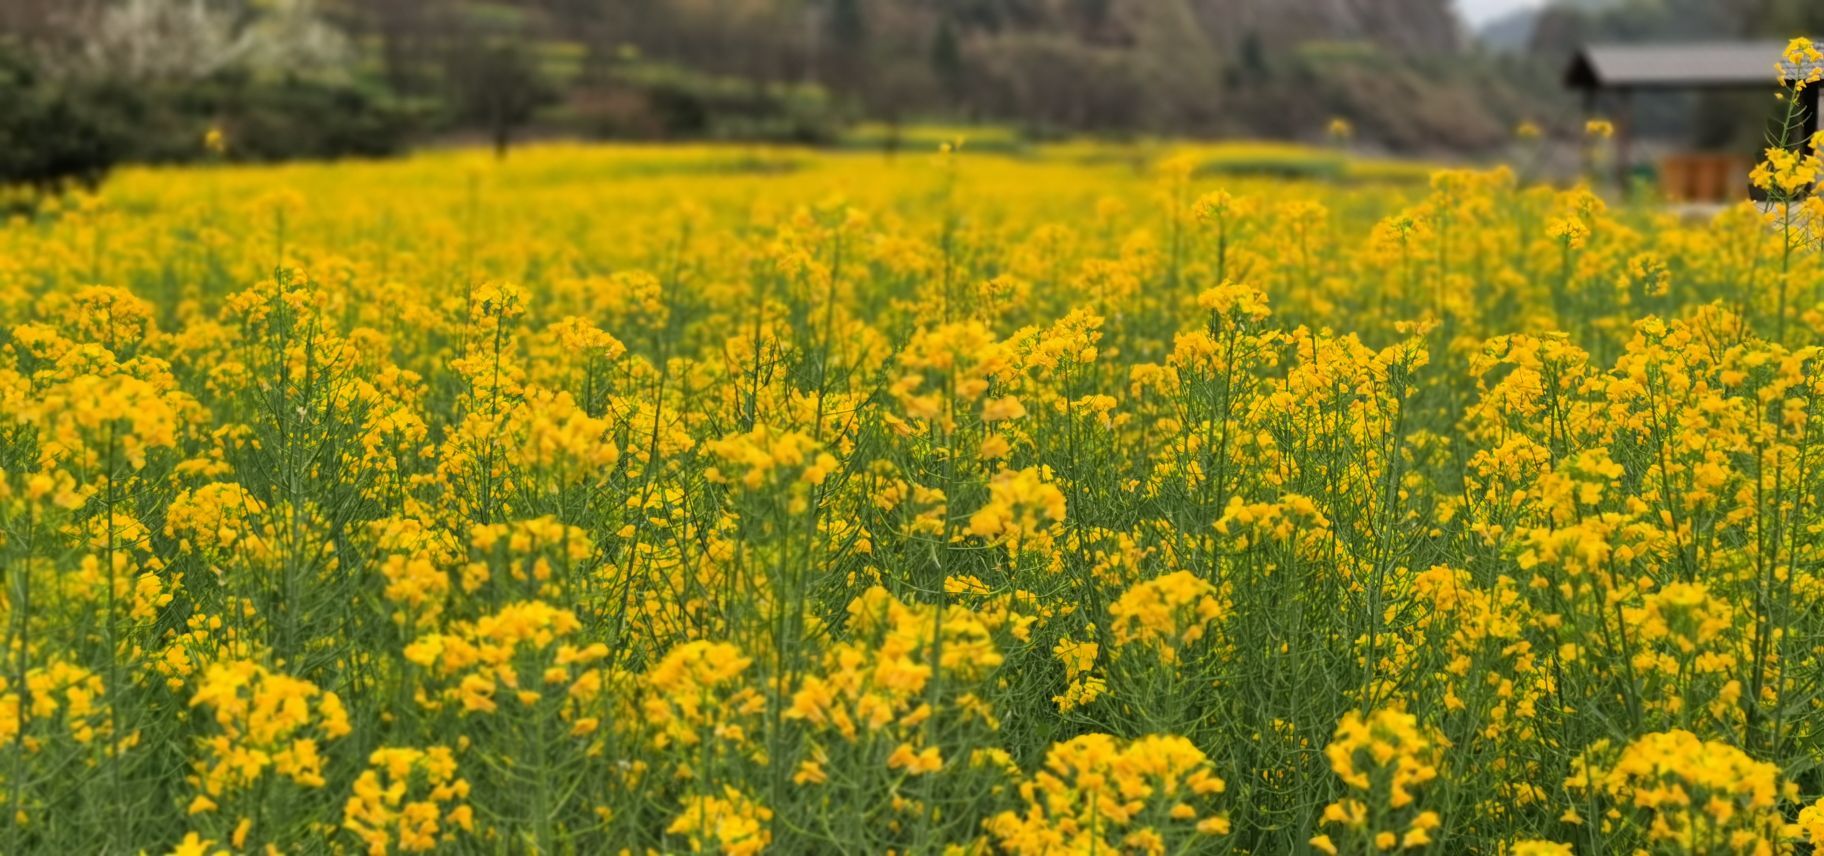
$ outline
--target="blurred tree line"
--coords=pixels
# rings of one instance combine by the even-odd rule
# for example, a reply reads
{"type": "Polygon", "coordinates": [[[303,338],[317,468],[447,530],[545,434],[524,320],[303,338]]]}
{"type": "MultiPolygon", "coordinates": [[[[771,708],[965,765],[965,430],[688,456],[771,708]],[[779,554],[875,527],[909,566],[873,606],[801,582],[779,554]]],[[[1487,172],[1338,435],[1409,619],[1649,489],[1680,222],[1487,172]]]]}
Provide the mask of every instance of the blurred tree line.
{"type": "Polygon", "coordinates": [[[198,142],[211,127],[223,131],[232,157],[250,159],[383,155],[424,136],[476,135],[503,151],[524,130],[599,138],[729,138],[818,143],[833,141],[846,122],[867,118],[894,127],[913,120],[1007,121],[1035,134],[1087,132],[1299,135],[1336,113],[1368,118],[1357,126],[1391,147],[1487,145],[1503,136],[1511,99],[1485,66],[1465,72],[1461,32],[1448,0],[4,0],[0,6],[0,135],[30,149],[4,162],[5,177],[31,181],[83,179],[115,158],[157,161],[206,156],[198,142]]]}
{"type": "MultiPolygon", "coordinates": [[[[890,127],[926,120],[1006,123],[1034,136],[1080,133],[1311,137],[1333,116],[1349,117],[1363,143],[1401,151],[1480,151],[1504,145],[1515,122],[1575,111],[1557,92],[1555,59],[1492,56],[1475,49],[1447,0],[0,0],[0,179],[45,183],[90,180],[116,160],[166,161],[216,156],[199,141],[218,128],[233,159],[267,159],[386,155],[416,140],[470,136],[505,152],[517,137],[537,133],[589,138],[734,139],[828,144],[857,119],[890,127]]],[[[1538,32],[1574,38],[1653,18],[1653,32],[1739,26],[1739,14],[1815,16],[1817,0],[1561,0],[1538,32]]]]}

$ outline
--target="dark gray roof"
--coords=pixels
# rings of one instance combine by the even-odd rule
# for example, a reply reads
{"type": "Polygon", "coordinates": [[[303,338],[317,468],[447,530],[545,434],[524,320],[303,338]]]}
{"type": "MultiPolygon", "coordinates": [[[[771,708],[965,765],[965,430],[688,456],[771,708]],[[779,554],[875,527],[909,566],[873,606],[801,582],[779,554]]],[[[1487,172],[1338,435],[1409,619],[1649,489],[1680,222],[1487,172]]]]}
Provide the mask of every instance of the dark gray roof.
{"type": "Polygon", "coordinates": [[[1565,77],[1566,85],[1575,88],[1715,88],[1775,86],[1781,76],[1788,80],[1798,79],[1820,65],[1814,62],[1797,67],[1785,66],[1781,60],[1788,43],[1772,41],[1732,42],[1636,43],[1587,44],[1574,55],[1565,77]]]}

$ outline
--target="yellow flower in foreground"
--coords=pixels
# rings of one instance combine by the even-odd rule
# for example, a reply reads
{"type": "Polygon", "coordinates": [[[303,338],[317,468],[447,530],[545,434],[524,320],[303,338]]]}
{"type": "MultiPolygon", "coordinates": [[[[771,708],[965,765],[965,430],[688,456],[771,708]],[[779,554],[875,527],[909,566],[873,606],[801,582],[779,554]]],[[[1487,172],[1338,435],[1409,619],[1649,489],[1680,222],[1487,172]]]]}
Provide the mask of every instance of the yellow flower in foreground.
{"type": "Polygon", "coordinates": [[[1166,664],[1178,662],[1182,652],[1205,638],[1227,612],[1227,604],[1221,592],[1209,582],[1188,571],[1177,571],[1152,580],[1136,583],[1109,606],[1112,634],[1117,649],[1125,650],[1129,645],[1152,649],[1166,664]]]}
{"type": "Polygon", "coordinates": [[[1519,840],[1505,846],[1502,851],[1503,856],[1574,856],[1575,851],[1570,845],[1546,840],[1519,840]]]}
{"type": "Polygon", "coordinates": [[[774,813],[731,786],[724,788],[721,794],[686,797],[680,811],[665,831],[670,835],[683,836],[692,852],[714,851],[731,856],[750,856],[764,850],[771,840],[770,823],[774,813]]]}
{"type": "MultiPolygon", "coordinates": [[[[1431,843],[1433,834],[1443,823],[1435,811],[1417,809],[1418,791],[1438,777],[1438,766],[1442,761],[1443,738],[1434,730],[1421,726],[1416,717],[1398,709],[1382,708],[1366,715],[1352,710],[1339,723],[1331,743],[1324,750],[1334,774],[1349,788],[1349,795],[1325,807],[1323,825],[1341,827],[1340,834],[1358,847],[1365,842],[1380,851],[1421,848],[1431,843]],[[1372,828],[1370,821],[1378,817],[1384,828],[1372,828]]],[[[1320,849],[1334,845],[1329,835],[1321,835],[1311,843],[1320,849]]]]}
{"type": "Polygon", "coordinates": [[[218,848],[214,840],[202,838],[198,833],[190,832],[170,852],[170,856],[224,856],[230,852],[224,848],[218,848]]]}
{"type": "Polygon", "coordinates": [[[1688,731],[1674,730],[1643,735],[1607,761],[1600,744],[1578,761],[1565,787],[1579,793],[1595,788],[1622,814],[1637,816],[1648,840],[1694,852],[1704,850],[1704,842],[1723,840],[1734,842],[1738,852],[1768,852],[1788,836],[1780,805],[1782,793],[1777,766],[1754,759],[1736,747],[1717,741],[1705,741],[1688,731]]]}
{"type": "Polygon", "coordinates": [[[1229,834],[1228,818],[1208,808],[1213,798],[1225,790],[1225,782],[1214,774],[1210,759],[1183,737],[1164,735],[1144,736],[1124,746],[1110,734],[1089,734],[1050,747],[1043,768],[1019,786],[1025,810],[1004,812],[988,821],[988,829],[1006,852],[1022,856],[1061,852],[1123,852],[1124,846],[1153,854],[1209,845],[1207,839],[1229,834]],[[1155,825],[1142,819],[1157,816],[1165,818],[1155,825]]]}
{"type": "Polygon", "coordinates": [[[469,782],[456,776],[457,763],[449,747],[438,746],[423,750],[407,748],[381,748],[370,754],[370,767],[357,778],[343,811],[343,828],[353,833],[372,853],[385,854],[395,847],[402,852],[424,852],[435,848],[439,842],[452,840],[457,830],[473,830],[473,810],[464,802],[470,793],[469,782]]]}

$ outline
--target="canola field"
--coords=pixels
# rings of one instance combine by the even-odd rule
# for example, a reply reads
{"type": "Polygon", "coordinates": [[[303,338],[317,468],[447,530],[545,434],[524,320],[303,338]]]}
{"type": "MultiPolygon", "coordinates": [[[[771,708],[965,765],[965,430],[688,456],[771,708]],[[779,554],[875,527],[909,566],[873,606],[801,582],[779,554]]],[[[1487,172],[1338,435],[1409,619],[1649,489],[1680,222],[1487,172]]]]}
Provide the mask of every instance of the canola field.
{"type": "MultiPolygon", "coordinates": [[[[0,229],[0,853],[1331,853],[1806,853],[1824,831],[1824,307],[1813,203],[1736,208],[1696,223],[1497,169],[1308,182],[1210,174],[1197,153],[843,154],[764,149],[544,146],[494,160],[454,151],[389,163],[133,170],[0,229]]],[[[1762,169],[1763,183],[1798,183],[1817,162],[1792,158],[1762,169]]]]}

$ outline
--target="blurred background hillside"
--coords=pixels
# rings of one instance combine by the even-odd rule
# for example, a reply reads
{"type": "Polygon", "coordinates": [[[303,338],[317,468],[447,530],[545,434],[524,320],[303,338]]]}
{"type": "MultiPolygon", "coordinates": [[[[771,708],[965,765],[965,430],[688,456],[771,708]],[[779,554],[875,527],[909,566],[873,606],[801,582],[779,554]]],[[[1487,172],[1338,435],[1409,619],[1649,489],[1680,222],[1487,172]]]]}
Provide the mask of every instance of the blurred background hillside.
{"type": "MultiPolygon", "coordinates": [[[[1358,146],[1396,154],[1475,156],[1500,150],[1524,120],[1561,135],[1581,126],[1578,102],[1558,86],[1565,58],[1582,40],[1777,37],[1824,30],[1824,3],[1817,0],[490,0],[3,0],[0,4],[0,177],[92,176],[111,162],[228,157],[251,160],[385,155],[415,145],[481,141],[503,148],[525,138],[754,140],[849,146],[912,147],[933,123],[995,128],[985,145],[1079,136],[1302,139],[1320,136],[1332,116],[1349,120],[1358,146]]],[[[1726,145],[1758,126],[1738,119],[1765,105],[1738,97],[1695,97],[1645,108],[1641,123],[1663,133],[1716,137],[1703,144],[1726,145]]]]}

